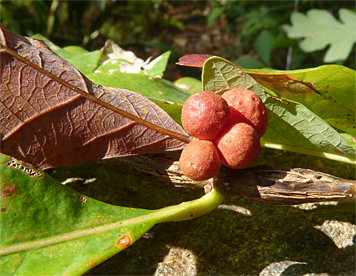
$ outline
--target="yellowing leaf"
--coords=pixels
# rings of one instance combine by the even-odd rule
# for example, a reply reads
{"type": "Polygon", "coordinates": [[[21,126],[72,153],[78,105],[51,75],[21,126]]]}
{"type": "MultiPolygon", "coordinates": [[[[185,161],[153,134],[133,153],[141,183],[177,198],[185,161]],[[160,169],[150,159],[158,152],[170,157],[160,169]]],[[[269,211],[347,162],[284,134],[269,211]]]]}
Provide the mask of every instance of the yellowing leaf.
{"type": "Polygon", "coordinates": [[[331,45],[330,46],[324,57],[324,62],[330,63],[340,60],[345,60],[349,55],[356,40],[356,14],[350,10],[344,9],[339,9],[339,15],[340,21],[336,20],[331,13],[325,10],[312,9],[308,11],[306,15],[296,12],[292,14],[291,19],[292,26],[288,25],[284,25],[283,28],[287,33],[289,38],[305,38],[299,45],[302,50],[306,52],[311,52],[324,49],[326,46],[331,45]]]}

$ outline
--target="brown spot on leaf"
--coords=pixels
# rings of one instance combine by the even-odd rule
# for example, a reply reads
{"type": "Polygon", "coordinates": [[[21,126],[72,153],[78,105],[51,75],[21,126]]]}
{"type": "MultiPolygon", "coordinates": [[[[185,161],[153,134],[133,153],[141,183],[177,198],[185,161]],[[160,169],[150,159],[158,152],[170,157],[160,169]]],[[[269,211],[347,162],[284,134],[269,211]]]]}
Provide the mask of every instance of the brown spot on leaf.
{"type": "Polygon", "coordinates": [[[129,236],[127,235],[126,235],[122,237],[117,241],[117,245],[123,248],[124,249],[125,249],[131,245],[131,240],[129,236]]]}
{"type": "Polygon", "coordinates": [[[301,94],[308,93],[319,93],[315,88],[315,84],[311,82],[302,81],[290,75],[286,74],[275,74],[253,73],[249,73],[256,81],[270,89],[282,97],[286,92],[293,93],[303,93],[301,94]]]}
{"type": "Polygon", "coordinates": [[[1,198],[6,200],[17,195],[17,189],[15,185],[10,185],[4,184],[1,188],[0,196],[1,198]]]}
{"type": "Polygon", "coordinates": [[[85,196],[81,195],[77,195],[77,198],[84,203],[88,202],[87,201],[87,198],[85,196]]]}
{"type": "Polygon", "coordinates": [[[18,239],[22,240],[23,238],[23,236],[22,235],[18,235],[18,239]]]}
{"type": "Polygon", "coordinates": [[[345,153],[339,150],[333,150],[334,153],[340,155],[347,155],[345,153]]]}
{"type": "Polygon", "coordinates": [[[4,204],[1,209],[1,212],[5,212],[7,209],[7,204],[4,204]]]}
{"type": "Polygon", "coordinates": [[[353,136],[349,135],[351,136],[346,137],[354,143],[356,143],[356,140],[353,136]]]}

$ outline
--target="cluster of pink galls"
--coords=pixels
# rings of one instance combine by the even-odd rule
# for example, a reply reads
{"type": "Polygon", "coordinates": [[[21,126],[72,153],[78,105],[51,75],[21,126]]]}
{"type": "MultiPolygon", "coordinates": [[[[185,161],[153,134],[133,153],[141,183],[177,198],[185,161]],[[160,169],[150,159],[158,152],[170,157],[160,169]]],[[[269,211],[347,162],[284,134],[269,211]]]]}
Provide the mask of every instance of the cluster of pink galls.
{"type": "Polygon", "coordinates": [[[201,91],[190,96],[183,105],[181,119],[183,126],[188,133],[197,138],[188,144],[182,151],[179,162],[182,170],[185,175],[193,180],[200,181],[206,180],[213,177],[220,169],[221,163],[228,167],[235,169],[241,169],[250,166],[258,157],[261,151],[260,140],[266,130],[268,122],[268,114],[265,106],[257,94],[251,91],[244,89],[235,88],[226,92],[222,96],[210,91],[201,91]]]}

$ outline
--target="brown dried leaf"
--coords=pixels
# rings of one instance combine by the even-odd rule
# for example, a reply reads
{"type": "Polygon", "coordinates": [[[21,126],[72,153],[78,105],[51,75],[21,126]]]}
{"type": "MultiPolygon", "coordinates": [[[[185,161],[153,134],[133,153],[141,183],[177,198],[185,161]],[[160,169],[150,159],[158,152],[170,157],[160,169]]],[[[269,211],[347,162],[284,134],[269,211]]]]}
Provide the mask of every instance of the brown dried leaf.
{"type": "MultiPolygon", "coordinates": [[[[14,58],[5,52],[1,50],[0,116],[1,152],[30,163],[43,169],[55,167],[68,166],[92,160],[120,157],[167,150],[177,150],[182,148],[184,143],[133,121],[104,107],[78,95],[77,93],[29,66],[14,58]]],[[[104,101],[140,118],[162,127],[181,134],[187,135],[181,127],[164,111],[152,102],[140,95],[129,90],[108,88],[94,84],[86,78],[68,62],[62,59],[52,52],[42,41],[24,37],[12,33],[0,24],[0,43],[6,46],[33,63],[39,66],[69,83],[87,92],[104,101]]]]}

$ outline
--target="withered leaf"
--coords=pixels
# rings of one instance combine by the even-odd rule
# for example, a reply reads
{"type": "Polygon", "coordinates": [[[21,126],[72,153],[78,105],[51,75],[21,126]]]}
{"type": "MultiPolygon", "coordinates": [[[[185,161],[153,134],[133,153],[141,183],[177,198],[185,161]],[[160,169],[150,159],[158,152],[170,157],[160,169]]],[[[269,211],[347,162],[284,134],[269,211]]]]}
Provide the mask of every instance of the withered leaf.
{"type": "MultiPolygon", "coordinates": [[[[144,126],[87,99],[49,77],[9,55],[6,51],[0,50],[1,68],[0,101],[1,114],[0,118],[1,152],[30,163],[42,169],[73,165],[91,160],[103,159],[168,150],[178,150],[185,146],[183,142],[144,126]]],[[[33,63],[71,84],[118,108],[156,125],[183,135],[187,135],[185,131],[164,111],[151,101],[136,93],[125,89],[115,89],[96,85],[90,81],[68,62],[55,55],[42,41],[14,34],[1,25],[0,43],[6,46],[33,63]]]]}

